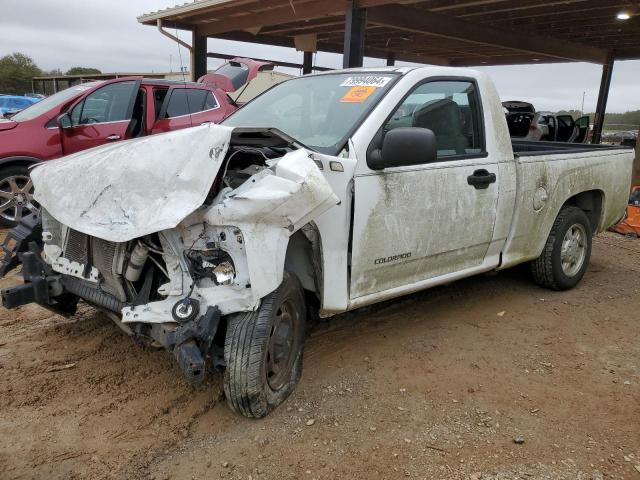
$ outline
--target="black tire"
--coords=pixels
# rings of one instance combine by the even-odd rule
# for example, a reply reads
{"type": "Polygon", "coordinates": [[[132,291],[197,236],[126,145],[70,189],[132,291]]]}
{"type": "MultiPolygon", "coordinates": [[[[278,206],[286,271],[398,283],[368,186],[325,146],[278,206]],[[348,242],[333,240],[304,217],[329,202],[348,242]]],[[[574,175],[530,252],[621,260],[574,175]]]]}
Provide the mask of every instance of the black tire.
{"type": "Polygon", "coordinates": [[[26,182],[30,181],[28,165],[11,165],[0,169],[0,227],[14,228],[18,223],[21,217],[39,211],[39,206],[32,200],[33,187],[27,188],[24,193],[14,191],[9,182],[10,179],[14,179],[14,184],[19,188],[26,186],[26,182]],[[7,198],[7,194],[13,193],[20,193],[20,204],[15,201],[16,196],[12,195],[13,199],[7,198]]]}
{"type": "Polygon", "coordinates": [[[540,257],[531,263],[531,269],[534,281],[541,286],[556,290],[565,290],[570,289],[577,285],[587,270],[590,258],[592,245],[592,233],[590,223],[584,211],[576,207],[569,206],[562,208],[555,221],[540,257]],[[563,268],[563,243],[570,229],[580,230],[584,232],[583,247],[579,246],[575,249],[583,253],[579,254],[581,260],[574,263],[567,261],[563,268]]]}
{"type": "Polygon", "coordinates": [[[224,354],[226,363],[224,378],[224,389],[228,404],[237,413],[250,418],[262,418],[286,400],[297,384],[301,376],[305,333],[306,311],[303,290],[299,281],[293,274],[285,272],[282,284],[275,291],[264,298],[258,311],[254,312],[246,312],[230,316],[226,333],[224,354]],[[283,343],[282,337],[283,330],[287,325],[291,326],[283,343]],[[279,364],[279,373],[275,373],[275,364],[279,364]],[[288,314],[290,321],[283,320],[288,314]]]}

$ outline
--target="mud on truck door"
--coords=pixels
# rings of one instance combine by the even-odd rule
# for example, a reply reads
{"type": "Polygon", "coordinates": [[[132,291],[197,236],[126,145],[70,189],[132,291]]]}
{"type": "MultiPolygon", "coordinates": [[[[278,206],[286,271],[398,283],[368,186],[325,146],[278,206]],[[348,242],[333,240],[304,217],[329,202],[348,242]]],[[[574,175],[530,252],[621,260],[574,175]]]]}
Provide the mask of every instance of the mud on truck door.
{"type": "Polygon", "coordinates": [[[431,159],[426,154],[424,162],[410,165],[373,169],[371,159],[367,159],[368,168],[359,170],[355,177],[355,205],[352,249],[351,300],[453,273],[482,266],[493,238],[499,189],[498,159],[486,153],[483,122],[478,89],[474,81],[431,81],[420,84],[403,100],[372,141],[383,143],[386,136],[395,128],[430,129],[436,136],[431,159]]]}

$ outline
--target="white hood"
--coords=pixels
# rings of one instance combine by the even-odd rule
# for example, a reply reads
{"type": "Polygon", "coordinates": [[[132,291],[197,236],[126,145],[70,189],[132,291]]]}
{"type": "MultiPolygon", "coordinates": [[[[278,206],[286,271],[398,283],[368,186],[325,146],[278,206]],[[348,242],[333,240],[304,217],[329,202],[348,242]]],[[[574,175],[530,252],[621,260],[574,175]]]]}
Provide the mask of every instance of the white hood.
{"type": "Polygon", "coordinates": [[[228,150],[233,128],[217,125],[206,125],[95,148],[42,164],[30,172],[35,189],[35,198],[54,218],[75,230],[114,242],[121,242],[174,227],[203,204],[228,150]]]}

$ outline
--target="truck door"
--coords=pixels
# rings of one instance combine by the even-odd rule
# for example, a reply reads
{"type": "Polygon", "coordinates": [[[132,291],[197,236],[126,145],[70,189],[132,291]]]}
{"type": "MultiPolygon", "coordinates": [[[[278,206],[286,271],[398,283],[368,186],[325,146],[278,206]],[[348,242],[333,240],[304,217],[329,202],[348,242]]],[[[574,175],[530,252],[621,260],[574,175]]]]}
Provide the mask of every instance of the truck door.
{"type": "Polygon", "coordinates": [[[111,142],[125,139],[134,111],[134,106],[141,82],[134,79],[109,83],[93,91],[72,107],[69,113],[71,125],[62,129],[61,139],[63,153],[66,155],[111,142]]]}
{"type": "Polygon", "coordinates": [[[566,142],[571,141],[574,134],[575,124],[572,115],[557,115],[557,129],[556,140],[560,142],[566,142]]]}
{"type": "Polygon", "coordinates": [[[588,116],[582,116],[575,121],[575,128],[574,137],[572,140],[573,143],[586,143],[590,127],[590,120],[588,116]]]}
{"type": "Polygon", "coordinates": [[[485,257],[493,238],[499,190],[498,159],[487,154],[480,96],[475,81],[457,80],[427,81],[414,88],[390,116],[373,142],[382,142],[385,133],[396,127],[429,128],[436,136],[438,154],[435,162],[418,165],[361,171],[354,178],[354,209],[350,297],[354,299],[423,281],[484,267],[485,257]]]}

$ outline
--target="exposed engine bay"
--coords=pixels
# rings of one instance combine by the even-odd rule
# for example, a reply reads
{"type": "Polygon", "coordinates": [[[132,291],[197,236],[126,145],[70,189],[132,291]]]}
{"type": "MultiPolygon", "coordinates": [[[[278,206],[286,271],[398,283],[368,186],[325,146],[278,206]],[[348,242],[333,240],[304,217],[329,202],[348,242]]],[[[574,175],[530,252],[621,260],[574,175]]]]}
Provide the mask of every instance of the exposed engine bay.
{"type": "MultiPolygon", "coordinates": [[[[31,173],[41,207],[42,250],[21,253],[25,274],[24,295],[37,296],[36,301],[61,313],[73,313],[79,298],[107,313],[128,334],[146,338],[172,351],[190,382],[202,381],[206,356],[213,358],[214,365],[223,366],[221,338],[215,338],[218,324],[231,314],[255,310],[263,297],[280,285],[288,237],[338,201],[308,152],[277,131],[205,126],[211,144],[201,146],[203,131],[198,132],[196,152],[191,144],[199,128],[153,137],[153,146],[145,145],[144,139],[121,143],[119,150],[97,149],[42,165],[31,173]],[[57,182],[84,186],[70,195],[55,194],[57,182]],[[102,165],[84,161],[83,156],[101,153],[102,165]],[[171,156],[158,155],[158,144],[164,140],[171,156]],[[140,159],[132,169],[127,166],[132,158],[140,159]],[[37,291],[37,280],[47,289],[37,291]]],[[[7,308],[23,300],[20,292],[9,292],[3,300],[7,308]]]]}

